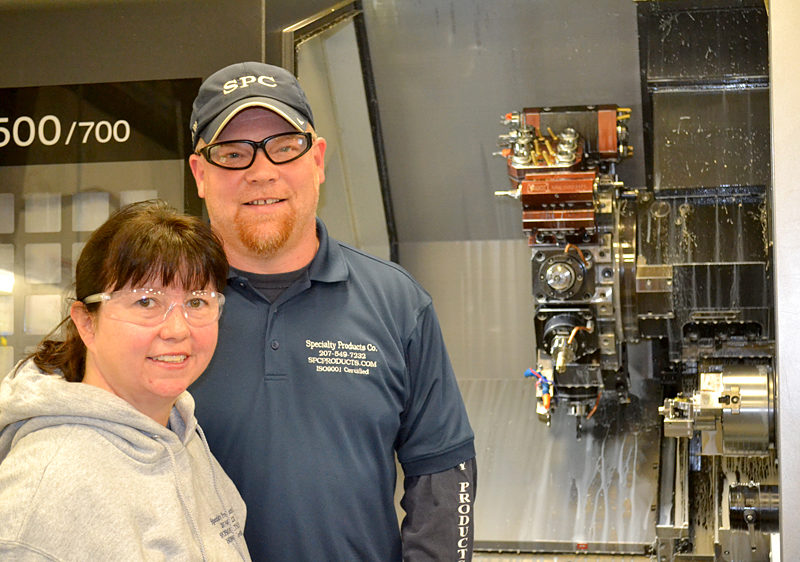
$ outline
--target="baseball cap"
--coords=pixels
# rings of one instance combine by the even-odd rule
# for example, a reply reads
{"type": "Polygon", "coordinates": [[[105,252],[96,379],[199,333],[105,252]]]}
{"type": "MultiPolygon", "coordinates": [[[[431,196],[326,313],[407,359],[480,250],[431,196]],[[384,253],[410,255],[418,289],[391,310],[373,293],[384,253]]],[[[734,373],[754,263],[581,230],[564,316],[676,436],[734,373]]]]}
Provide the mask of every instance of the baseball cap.
{"type": "Polygon", "coordinates": [[[194,103],[190,123],[193,150],[201,139],[208,144],[214,142],[226,125],[238,112],[251,107],[261,107],[275,112],[301,132],[306,130],[307,123],[313,125],[313,114],[304,92],[292,73],[283,68],[258,62],[241,62],[222,68],[207,78],[201,85],[194,103]]]}

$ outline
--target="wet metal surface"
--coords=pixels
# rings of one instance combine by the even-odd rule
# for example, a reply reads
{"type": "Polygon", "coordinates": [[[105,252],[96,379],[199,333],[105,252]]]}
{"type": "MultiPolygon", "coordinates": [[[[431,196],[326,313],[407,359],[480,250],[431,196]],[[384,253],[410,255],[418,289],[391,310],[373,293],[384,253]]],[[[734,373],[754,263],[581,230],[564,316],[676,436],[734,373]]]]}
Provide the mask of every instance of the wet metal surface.
{"type": "Polygon", "coordinates": [[[655,190],[703,188],[719,186],[763,186],[769,183],[770,149],[769,88],[754,88],[742,90],[690,91],[657,92],[653,96],[654,121],[653,125],[655,174],[654,185],[655,190]]]}
{"type": "MultiPolygon", "coordinates": [[[[550,428],[539,421],[535,412],[535,385],[526,380],[500,381],[470,380],[462,382],[462,390],[476,435],[480,479],[476,504],[476,546],[525,550],[573,551],[584,548],[590,552],[619,552],[640,553],[655,540],[655,515],[659,454],[659,423],[655,399],[633,396],[630,404],[623,405],[602,401],[594,417],[584,424],[581,438],[577,439],[575,419],[558,410],[550,428]]],[[[644,382],[639,388],[641,395],[659,395],[644,382]]]]}

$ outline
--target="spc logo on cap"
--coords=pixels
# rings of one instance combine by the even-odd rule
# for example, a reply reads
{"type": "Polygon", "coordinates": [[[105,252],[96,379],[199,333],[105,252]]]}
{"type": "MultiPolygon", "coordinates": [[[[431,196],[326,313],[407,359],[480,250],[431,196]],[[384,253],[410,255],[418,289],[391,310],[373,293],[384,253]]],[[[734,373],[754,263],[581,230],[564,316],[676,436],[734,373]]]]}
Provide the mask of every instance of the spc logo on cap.
{"type": "Polygon", "coordinates": [[[214,73],[203,82],[194,101],[191,119],[192,142],[193,150],[201,138],[206,144],[213,143],[226,125],[238,112],[251,107],[261,107],[272,111],[280,115],[299,131],[305,131],[308,124],[313,125],[313,115],[305,94],[294,76],[288,71],[280,67],[256,62],[245,62],[228,66],[214,73]]]}
{"type": "Polygon", "coordinates": [[[276,88],[277,84],[275,78],[272,76],[263,76],[265,75],[257,76],[249,75],[247,76],[242,76],[236,79],[230,80],[223,85],[223,95],[227,95],[239,88],[245,88],[253,83],[257,83],[263,86],[276,88]]]}

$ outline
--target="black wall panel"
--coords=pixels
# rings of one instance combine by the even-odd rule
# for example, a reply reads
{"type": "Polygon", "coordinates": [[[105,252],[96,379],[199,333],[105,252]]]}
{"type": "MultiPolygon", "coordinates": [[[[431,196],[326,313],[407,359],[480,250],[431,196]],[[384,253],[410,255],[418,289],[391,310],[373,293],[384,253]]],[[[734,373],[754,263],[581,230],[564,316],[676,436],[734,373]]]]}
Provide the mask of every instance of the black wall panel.
{"type": "Polygon", "coordinates": [[[204,77],[224,65],[243,60],[262,60],[275,63],[280,61],[280,30],[335,4],[334,0],[163,0],[0,0],[0,88],[51,85],[204,77]]]}

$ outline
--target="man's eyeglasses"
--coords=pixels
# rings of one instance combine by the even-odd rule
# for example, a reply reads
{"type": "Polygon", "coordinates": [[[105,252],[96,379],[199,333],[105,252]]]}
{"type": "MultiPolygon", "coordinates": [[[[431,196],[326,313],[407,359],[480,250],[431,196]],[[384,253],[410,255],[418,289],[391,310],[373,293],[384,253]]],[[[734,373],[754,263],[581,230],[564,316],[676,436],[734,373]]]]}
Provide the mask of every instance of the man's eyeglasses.
{"type": "Polygon", "coordinates": [[[145,288],[119,290],[109,293],[97,293],[86,297],[81,301],[86,304],[102,302],[110,318],[143,326],[155,326],[165,321],[168,315],[176,305],[182,307],[184,317],[189,324],[196,327],[202,327],[216,321],[220,317],[225,298],[221,293],[202,290],[190,291],[180,294],[145,288]]]}
{"type": "Polygon", "coordinates": [[[217,166],[228,169],[245,169],[250,167],[255,160],[257,150],[261,147],[270,162],[274,164],[282,164],[290,162],[304,155],[313,145],[313,137],[311,132],[288,132],[270,136],[258,142],[247,140],[224,141],[211,144],[200,149],[196,152],[202,155],[211,163],[217,166]]]}

